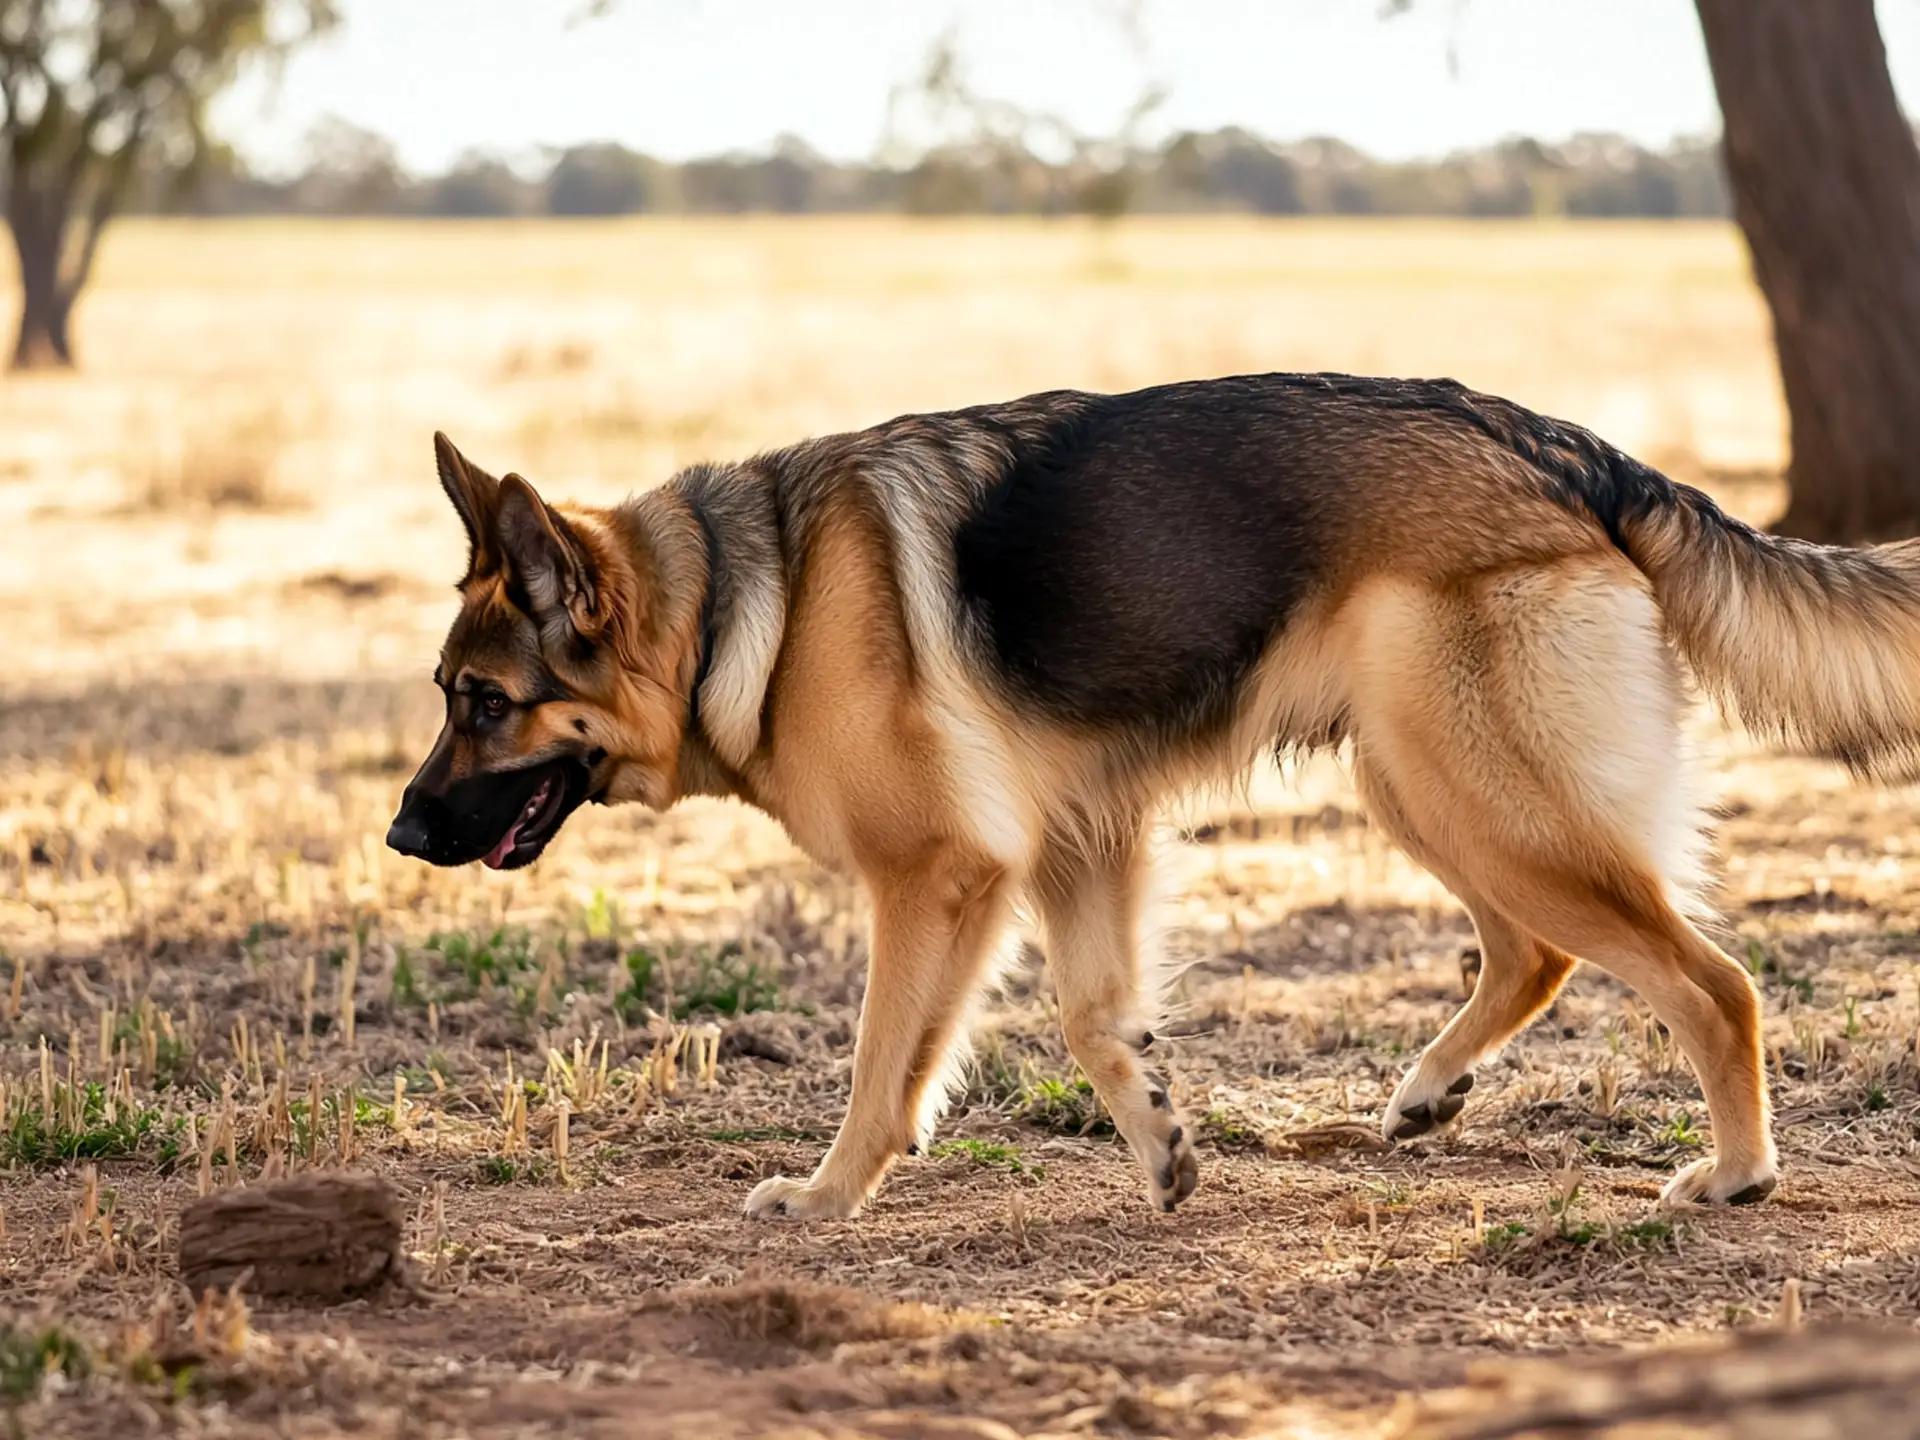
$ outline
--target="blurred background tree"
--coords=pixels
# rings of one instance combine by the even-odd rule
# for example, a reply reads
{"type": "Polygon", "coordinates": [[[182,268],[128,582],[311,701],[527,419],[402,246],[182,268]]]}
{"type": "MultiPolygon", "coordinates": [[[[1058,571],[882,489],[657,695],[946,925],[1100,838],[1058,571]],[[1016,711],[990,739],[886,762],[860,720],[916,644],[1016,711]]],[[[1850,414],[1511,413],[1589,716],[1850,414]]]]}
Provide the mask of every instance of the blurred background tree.
{"type": "Polygon", "coordinates": [[[1789,505],[1776,527],[1783,533],[1826,542],[1883,540],[1920,535],[1920,149],[1898,103],[1871,0],[1696,0],[1724,123],[1723,151],[1737,220],[1751,252],[1755,278],[1771,309],[1779,367],[1790,419],[1789,505]]]}
{"type": "MultiPolygon", "coordinates": [[[[1871,0],[1695,0],[1725,126],[1722,143],[1683,142],[1656,153],[1615,136],[1583,136],[1555,146],[1524,139],[1437,159],[1384,164],[1335,139],[1278,142],[1238,129],[1143,139],[1165,92],[1153,75],[1139,0],[1103,0],[1141,71],[1137,102],[1104,134],[986,96],[969,82],[951,32],[893,95],[882,150],[867,164],[831,161],[790,136],[764,154],[726,154],[670,164],[607,142],[559,150],[543,175],[476,152],[435,177],[405,175],[388,140],[336,121],[315,130],[305,173],[276,181],[255,176],[201,129],[207,101],[250,63],[270,64],[336,22],[333,0],[0,0],[0,171],[25,294],[14,365],[71,364],[70,318],[108,219],[120,208],[476,216],[842,211],[1086,213],[1244,210],[1261,214],[1735,216],[1771,313],[1792,438],[1783,532],[1833,542],[1920,535],[1920,147],[1898,106],[1871,0]]],[[[615,0],[578,0],[569,17],[587,24],[615,0]]],[[[1385,0],[1390,13],[1420,0],[1385,0]]]]}
{"type": "Polygon", "coordinates": [[[73,364],[70,323],[75,303],[91,272],[103,231],[143,171],[162,180],[189,174],[210,151],[203,124],[207,103],[250,62],[276,63],[293,47],[330,27],[337,19],[333,0],[0,0],[0,134],[8,226],[18,255],[23,304],[12,360],[15,369],[73,364]]]}
{"type": "MultiPolygon", "coordinates": [[[[1898,104],[1872,0],[1695,0],[1723,121],[1722,153],[1734,211],[1771,316],[1790,425],[1789,505],[1775,526],[1781,533],[1827,543],[1880,541],[1920,535],[1920,287],[1920,147],[1898,104]]],[[[1408,11],[1417,0],[1385,0],[1389,13],[1408,11]]]]}

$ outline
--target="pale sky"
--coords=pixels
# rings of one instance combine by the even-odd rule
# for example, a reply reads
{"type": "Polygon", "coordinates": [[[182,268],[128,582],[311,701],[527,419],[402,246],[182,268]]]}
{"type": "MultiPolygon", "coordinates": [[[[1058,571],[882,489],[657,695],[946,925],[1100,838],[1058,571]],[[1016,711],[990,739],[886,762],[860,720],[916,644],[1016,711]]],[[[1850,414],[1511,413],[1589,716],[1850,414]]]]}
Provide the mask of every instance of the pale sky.
{"type": "MultiPolygon", "coordinates": [[[[1281,140],[1331,134],[1387,159],[1437,155],[1519,134],[1555,141],[1583,131],[1616,131],[1650,145],[1718,129],[1709,73],[1690,0],[1416,0],[1412,14],[1382,21],[1380,0],[1142,0],[1144,51],[1128,46],[1103,0],[627,0],[611,18],[569,25],[583,0],[345,0],[345,30],[294,59],[274,100],[247,86],[224,99],[215,123],[253,161],[275,171],[300,161],[309,127],[329,113],[392,137],[409,169],[434,172],[470,149],[531,161],[542,147],[609,139],[669,159],[760,148],[791,132],[834,158],[866,158],[882,136],[890,88],[916,73],[936,37],[951,24],[974,88],[1028,109],[1058,112],[1088,132],[1108,132],[1150,79],[1170,92],[1149,133],[1238,125],[1281,140]]],[[[1910,114],[1920,111],[1920,0],[1879,0],[1878,9],[1897,88],[1910,114]]]]}

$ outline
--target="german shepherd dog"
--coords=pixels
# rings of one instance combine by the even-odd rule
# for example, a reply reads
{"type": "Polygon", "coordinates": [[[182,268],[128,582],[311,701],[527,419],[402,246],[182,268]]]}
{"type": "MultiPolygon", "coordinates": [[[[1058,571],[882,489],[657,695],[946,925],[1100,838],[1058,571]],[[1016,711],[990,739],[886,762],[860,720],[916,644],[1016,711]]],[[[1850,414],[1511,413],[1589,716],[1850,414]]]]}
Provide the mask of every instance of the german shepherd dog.
{"type": "Polygon", "coordinates": [[[1384,1114],[1384,1136],[1403,1141],[1455,1120],[1479,1064],[1550,1002],[1580,956],[1634,987],[1682,1045],[1706,1094],[1714,1148],[1665,1187],[1669,1202],[1756,1202],[1777,1184],[1756,992],[1747,974],[1698,931],[1702,826],[1681,781],[1685,671],[1766,737],[1882,777],[1913,774],[1920,751],[1920,547],[1823,548],[1763,535],[1583,430],[1448,382],[1275,374],[1174,384],[1120,396],[1065,392],[890,422],[727,465],[699,465],[613,509],[554,508],[516,474],[496,481],[437,435],[439,476],[472,541],[459,612],[439,660],[446,724],[393,820],[389,845],[439,865],[527,866],[583,801],[668,806],[691,793],[737,797],[774,816],[816,860],[860,875],[874,903],[871,955],[848,1116],[811,1177],[766,1179],[745,1202],[751,1216],[846,1217],[858,1212],[895,1158],[923,1146],[963,1040],[964,1016],[1018,904],[1038,922],[1069,1048],[1144,1170],[1149,1201],[1169,1211],[1196,1188],[1189,1127],[1140,1057],[1152,1043],[1158,969],[1142,952],[1150,822],[1170,791],[1244,774],[1263,752],[1348,745],[1359,792],[1377,824],[1462,900],[1479,934],[1483,969],[1469,1000],[1401,1081],[1384,1114]]]}

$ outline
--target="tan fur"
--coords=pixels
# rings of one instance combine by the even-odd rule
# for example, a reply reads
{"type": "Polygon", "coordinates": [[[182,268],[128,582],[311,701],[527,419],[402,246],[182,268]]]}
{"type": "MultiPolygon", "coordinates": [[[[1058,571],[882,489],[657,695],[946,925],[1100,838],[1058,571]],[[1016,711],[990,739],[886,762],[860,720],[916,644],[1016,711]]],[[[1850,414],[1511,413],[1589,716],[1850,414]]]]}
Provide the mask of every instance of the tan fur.
{"type": "Polygon", "coordinates": [[[868,516],[849,505],[823,520],[790,613],[785,645],[773,673],[766,743],[742,768],[743,793],[778,817],[810,853],[860,872],[869,885],[875,913],[867,998],[861,1015],[853,1096],[847,1120],[815,1176],[805,1185],[775,1179],[756,1189],[749,1208],[781,1207],[789,1215],[847,1215],[865,1201],[893,1159],[914,1143],[924,1096],[942,1070],[960,1018],[1008,918],[1011,897],[1006,871],[973,840],[953,805],[954,785],[914,681],[905,632],[887,575],[885,545],[868,516]]]}
{"type": "Polygon", "coordinates": [[[687,501],[663,491],[637,502],[638,536],[610,512],[561,511],[597,563],[615,667],[565,675],[586,697],[517,742],[529,758],[576,726],[613,757],[608,798],[664,806],[691,792],[737,795],[773,814],[816,859],[859,873],[874,901],[873,946],[848,1117],[811,1178],[766,1180],[747,1201],[751,1214],[851,1216],[898,1156],[923,1141],[964,1021],[1018,903],[1029,904],[1041,925],[1069,1046],[1143,1167],[1149,1199],[1169,1209],[1194,1188],[1191,1140],[1161,1081],[1142,1068],[1158,998],[1144,956],[1151,872],[1146,840],[1157,807],[1174,791],[1239,775],[1278,737],[1350,733],[1359,790],[1386,832],[1460,896],[1479,931],[1484,967],[1473,997],[1403,1081],[1385,1117],[1389,1136],[1420,1106],[1433,1106],[1551,1000],[1579,955],[1639,990],[1684,1048],[1707,1094],[1716,1151],[1669,1186],[1673,1198],[1722,1200],[1772,1187],[1775,1170],[1754,991],[1744,972],[1697,932],[1699,823],[1679,782],[1682,676],[1664,632],[1677,571],[1636,569],[1596,523],[1533,493],[1508,449],[1413,417],[1352,463],[1380,475],[1442,459],[1458,467],[1446,485],[1406,486],[1407,502],[1345,549],[1340,582],[1301,607],[1260,662],[1223,734],[1159,750],[1034,719],[966,661],[954,625],[944,500],[903,480],[872,481],[857,456],[822,494],[799,560],[722,645],[702,694],[723,712],[704,732],[688,728],[708,563],[687,501]]]}
{"type": "Polygon", "coordinates": [[[1408,1109],[1432,1104],[1549,1001],[1577,954],[1637,989],[1680,1041],[1706,1090],[1717,1154],[1675,1178],[1670,1197],[1723,1199],[1775,1180],[1755,995],[1744,971],[1702,938],[1681,912],[1688,871],[1675,863],[1693,834],[1691,817],[1670,812],[1678,743],[1679,681],[1641,575],[1610,551],[1433,588],[1378,581],[1349,603],[1358,782],[1371,811],[1395,840],[1460,896],[1477,922],[1485,959],[1474,997],[1403,1082],[1386,1115],[1389,1136],[1408,1109]],[[1636,730],[1645,752],[1615,766],[1596,763],[1602,731],[1636,730]],[[1640,705],[1624,716],[1617,708],[1622,674],[1650,679],[1640,705]]]}
{"type": "Polygon", "coordinates": [[[1363,790],[1386,830],[1460,895],[1475,918],[1487,957],[1478,994],[1400,1088],[1387,1127],[1415,1100],[1436,1098],[1548,1003],[1579,953],[1636,987],[1681,1041],[1706,1089],[1719,1154],[1675,1179],[1675,1198],[1723,1198],[1774,1178],[1755,1004],[1744,972],[1699,936],[1681,912],[1694,904],[1695,817],[1675,802],[1680,683],[1643,576],[1585,527],[1544,506],[1523,547],[1483,539],[1468,576],[1409,583],[1406,572],[1446,573],[1434,556],[1407,563],[1385,546],[1347,593],[1294,624],[1269,655],[1227,740],[1203,752],[1145,762],[1091,738],[1035,728],[973,689],[966,725],[1009,757],[996,786],[1013,792],[1016,813],[1046,818],[1011,857],[954,802],[972,788],[907,661],[889,572],[878,541],[858,538],[867,518],[825,526],[772,679],[772,743],[745,771],[746,790],[817,856],[849,863],[867,878],[876,900],[875,949],[847,1126],[812,1181],[766,1181],[749,1202],[754,1213],[850,1214],[910,1137],[924,1083],[1017,892],[1037,908],[1071,1051],[1144,1166],[1151,1199],[1163,1205],[1191,1190],[1193,1162],[1184,1124],[1137,1058],[1153,1021],[1140,984],[1144,821],[1168,792],[1241,769],[1273,734],[1350,711],[1363,790]],[[1644,745],[1615,744],[1617,690],[1593,681],[1638,675],[1644,745]],[[1568,553],[1539,557],[1556,540],[1568,553]]]}

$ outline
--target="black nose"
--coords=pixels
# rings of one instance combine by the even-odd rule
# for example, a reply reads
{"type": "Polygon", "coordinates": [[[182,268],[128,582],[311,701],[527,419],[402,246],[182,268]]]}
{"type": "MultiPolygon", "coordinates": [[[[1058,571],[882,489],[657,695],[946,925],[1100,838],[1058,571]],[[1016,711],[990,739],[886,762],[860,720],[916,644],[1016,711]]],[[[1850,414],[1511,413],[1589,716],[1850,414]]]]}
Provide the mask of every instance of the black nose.
{"type": "Polygon", "coordinates": [[[401,854],[418,857],[424,854],[428,843],[428,830],[424,819],[416,814],[409,814],[404,811],[393,820],[387,835],[386,844],[401,854]]]}

